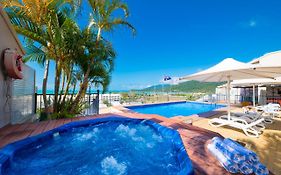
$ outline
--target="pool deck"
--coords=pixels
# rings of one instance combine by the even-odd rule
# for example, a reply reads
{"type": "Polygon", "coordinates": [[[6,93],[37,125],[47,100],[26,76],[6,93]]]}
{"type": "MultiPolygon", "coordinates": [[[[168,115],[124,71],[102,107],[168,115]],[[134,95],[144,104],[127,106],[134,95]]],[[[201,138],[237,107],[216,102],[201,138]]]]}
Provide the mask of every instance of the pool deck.
{"type": "MultiPolygon", "coordinates": [[[[227,113],[222,111],[222,113],[218,114],[214,114],[213,116],[209,117],[196,116],[196,115],[188,117],[175,117],[179,120],[185,121],[186,120],[192,120],[193,126],[195,126],[219,133],[226,138],[231,138],[244,144],[245,144],[245,147],[257,153],[259,157],[261,162],[266,165],[267,168],[273,173],[277,175],[281,175],[281,118],[275,118],[272,124],[267,124],[265,129],[262,134],[258,138],[254,138],[246,136],[243,131],[230,127],[225,126],[217,128],[209,125],[209,120],[216,117],[220,117],[221,115],[227,113]]],[[[240,108],[232,108],[232,112],[242,113],[244,111],[240,108]]],[[[281,117],[281,111],[280,114],[281,117]]]]}
{"type": "Polygon", "coordinates": [[[215,174],[218,175],[222,175],[229,174],[223,169],[219,163],[207,150],[206,146],[211,139],[216,136],[222,137],[217,133],[184,123],[181,120],[165,118],[157,115],[151,115],[131,113],[123,113],[118,115],[114,114],[106,114],[94,116],[71,118],[73,119],[63,119],[46,121],[34,123],[29,123],[13,125],[9,125],[4,127],[0,129],[0,148],[1,148],[8,144],[22,139],[27,137],[36,135],[52,129],[62,125],[73,121],[86,120],[111,116],[113,115],[123,117],[138,118],[149,119],[154,121],[164,126],[171,127],[179,132],[184,143],[185,147],[192,162],[195,170],[195,174],[202,175],[211,175],[215,174]]]}

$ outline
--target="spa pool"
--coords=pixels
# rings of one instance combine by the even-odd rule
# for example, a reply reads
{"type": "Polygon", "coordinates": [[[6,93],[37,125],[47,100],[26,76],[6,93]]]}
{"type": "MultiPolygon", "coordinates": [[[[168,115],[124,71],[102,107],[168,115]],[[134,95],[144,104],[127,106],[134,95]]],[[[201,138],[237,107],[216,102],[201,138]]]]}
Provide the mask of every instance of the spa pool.
{"type": "Polygon", "coordinates": [[[108,175],[127,175],[132,174],[136,175],[147,174],[145,175],[154,174],[167,174],[184,175],[193,174],[193,169],[191,161],[187,154],[179,134],[174,130],[162,126],[152,121],[147,120],[123,118],[114,116],[110,117],[85,121],[73,122],[39,135],[22,140],[8,145],[0,150],[0,175],[31,175],[35,174],[50,175],[56,174],[65,175],[75,174],[88,175],[92,174],[95,175],[101,174],[108,175]]]}

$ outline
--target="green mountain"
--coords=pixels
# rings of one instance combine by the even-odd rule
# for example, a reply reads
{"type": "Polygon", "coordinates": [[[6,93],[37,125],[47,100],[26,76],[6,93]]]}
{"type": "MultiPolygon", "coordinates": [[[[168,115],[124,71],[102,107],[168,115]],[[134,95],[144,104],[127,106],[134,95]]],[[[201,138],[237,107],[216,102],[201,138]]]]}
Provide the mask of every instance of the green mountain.
{"type": "Polygon", "coordinates": [[[188,81],[175,85],[166,85],[168,84],[161,85],[157,85],[146,88],[141,90],[141,91],[145,91],[152,92],[150,91],[168,92],[177,92],[196,93],[214,93],[217,86],[224,84],[225,83],[212,83],[204,82],[192,81],[188,81]]]}

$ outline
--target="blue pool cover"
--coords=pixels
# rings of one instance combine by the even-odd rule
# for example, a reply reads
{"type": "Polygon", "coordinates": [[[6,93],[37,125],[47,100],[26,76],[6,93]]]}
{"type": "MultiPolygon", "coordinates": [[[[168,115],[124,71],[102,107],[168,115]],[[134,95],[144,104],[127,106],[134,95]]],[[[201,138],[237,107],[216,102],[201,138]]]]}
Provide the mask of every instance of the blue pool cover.
{"type": "Polygon", "coordinates": [[[122,117],[111,116],[109,117],[83,121],[72,122],[44,133],[9,144],[0,150],[0,175],[31,174],[113,174],[164,174],[187,175],[193,174],[193,167],[190,159],[188,156],[180,136],[177,131],[168,128],[149,120],[124,118],[122,117]]]}

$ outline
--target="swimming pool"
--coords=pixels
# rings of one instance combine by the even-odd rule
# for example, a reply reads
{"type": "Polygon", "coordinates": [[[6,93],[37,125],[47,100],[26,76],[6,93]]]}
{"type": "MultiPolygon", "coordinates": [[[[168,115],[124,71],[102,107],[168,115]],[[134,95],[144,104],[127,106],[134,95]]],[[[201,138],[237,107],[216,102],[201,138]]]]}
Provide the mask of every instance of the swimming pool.
{"type": "Polygon", "coordinates": [[[78,174],[88,175],[93,174],[116,175],[139,174],[167,174],[184,175],[193,174],[192,164],[187,154],[181,139],[177,131],[167,128],[149,120],[134,119],[115,117],[111,117],[85,121],[73,122],[34,137],[30,137],[21,141],[11,144],[0,150],[0,175],[4,175],[51,174],[59,174],[63,175],[78,174]]]}
{"type": "Polygon", "coordinates": [[[193,102],[176,102],[172,103],[154,104],[148,105],[136,106],[126,107],[129,109],[139,113],[150,114],[156,114],[167,117],[168,118],[181,115],[184,116],[188,116],[194,114],[198,114],[214,110],[220,108],[225,107],[224,105],[212,104],[193,102]]]}

